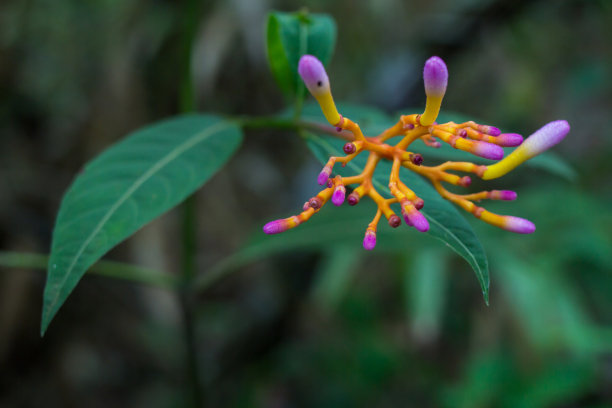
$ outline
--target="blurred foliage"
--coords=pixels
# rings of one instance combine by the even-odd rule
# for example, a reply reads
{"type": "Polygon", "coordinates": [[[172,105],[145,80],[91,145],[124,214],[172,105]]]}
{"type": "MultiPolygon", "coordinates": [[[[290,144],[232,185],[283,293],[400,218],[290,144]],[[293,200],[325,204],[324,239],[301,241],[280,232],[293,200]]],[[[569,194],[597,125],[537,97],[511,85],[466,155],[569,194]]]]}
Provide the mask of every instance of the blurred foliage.
{"type": "MultiPolygon", "coordinates": [[[[473,222],[491,264],[491,307],[484,307],[468,265],[440,243],[411,232],[382,235],[375,254],[365,253],[349,238],[361,225],[330,231],[335,236],[328,244],[294,245],[275,250],[255,249],[240,262],[223,260],[261,237],[260,226],[273,214],[290,214],[300,200],[316,192],[313,174],[320,168],[301,140],[289,131],[250,131],[238,156],[199,193],[199,271],[230,270],[236,272],[199,296],[196,330],[208,406],[276,406],[603,407],[612,405],[612,160],[612,80],[612,4],[606,0],[528,1],[466,0],[353,2],[236,0],[203,2],[192,68],[199,110],[237,114],[276,114],[285,104],[268,67],[264,49],[264,26],[269,10],[295,11],[305,6],[314,12],[331,14],[338,24],[337,50],[328,69],[337,100],[374,105],[390,113],[424,103],[420,69],[426,57],[439,54],[448,64],[451,79],[442,112],[458,112],[526,135],[547,121],[566,118],[573,130],[554,153],[577,171],[574,182],[526,165],[503,179],[503,186],[519,192],[515,203],[498,203],[490,209],[526,217],[537,224],[536,234],[521,237],[473,222]]],[[[54,218],[63,192],[85,162],[128,131],[177,112],[181,6],[178,2],[97,0],[88,1],[4,0],[0,5],[0,249],[48,252],[54,218]]],[[[187,402],[177,300],[166,292],[93,276],[84,279],[43,341],[37,336],[44,275],[3,268],[0,281],[0,406],[185,406],[187,402]]],[[[170,213],[112,252],[109,257],[171,272],[178,261],[176,214],[170,213]]],[[[327,209],[303,227],[331,230],[329,222],[369,211],[361,206],[345,210],[327,209]]],[[[285,242],[301,239],[297,230],[285,242]]]]}

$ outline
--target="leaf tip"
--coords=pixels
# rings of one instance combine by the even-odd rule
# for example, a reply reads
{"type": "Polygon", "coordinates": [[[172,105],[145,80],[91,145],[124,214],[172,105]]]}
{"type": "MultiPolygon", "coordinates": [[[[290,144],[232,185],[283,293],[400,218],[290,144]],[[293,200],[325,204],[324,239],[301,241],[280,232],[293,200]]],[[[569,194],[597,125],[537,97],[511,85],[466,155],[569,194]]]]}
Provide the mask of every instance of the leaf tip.
{"type": "Polygon", "coordinates": [[[485,291],[483,291],[483,296],[485,304],[488,308],[490,306],[489,297],[489,291],[487,290],[485,291]]]}

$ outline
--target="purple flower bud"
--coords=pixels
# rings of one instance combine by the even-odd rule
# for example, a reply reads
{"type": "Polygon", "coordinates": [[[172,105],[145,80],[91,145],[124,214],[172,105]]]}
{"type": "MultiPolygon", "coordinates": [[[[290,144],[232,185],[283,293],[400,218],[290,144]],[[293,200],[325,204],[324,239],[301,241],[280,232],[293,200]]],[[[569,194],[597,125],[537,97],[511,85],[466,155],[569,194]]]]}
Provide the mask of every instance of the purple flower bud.
{"type": "Polygon", "coordinates": [[[344,185],[340,184],[335,189],[333,193],[332,198],[331,200],[334,205],[338,206],[342,205],[345,199],[346,189],[344,185]]]}
{"type": "Polygon", "coordinates": [[[474,148],[470,151],[477,156],[493,160],[499,160],[503,158],[504,154],[503,149],[499,146],[491,143],[480,141],[474,141],[473,144],[474,148]]]}
{"type": "Polygon", "coordinates": [[[344,145],[343,150],[347,155],[355,153],[356,149],[356,145],[351,142],[349,142],[344,145]]]}
{"type": "Polygon", "coordinates": [[[504,216],[504,222],[503,229],[513,232],[524,234],[529,234],[534,232],[536,228],[534,224],[530,221],[522,218],[511,216],[504,216]]]}
{"type": "Polygon", "coordinates": [[[326,166],[322,169],[322,170],[317,179],[318,184],[322,186],[327,184],[327,182],[332,172],[330,167],[326,166]]]}
{"type": "Polygon", "coordinates": [[[545,125],[525,140],[521,146],[524,150],[528,152],[529,156],[532,157],[546,150],[560,142],[567,134],[570,129],[569,123],[564,120],[556,120],[545,125]]]}
{"type": "Polygon", "coordinates": [[[400,217],[396,215],[392,215],[388,220],[389,225],[393,228],[397,228],[400,224],[401,226],[401,221],[400,217]]]}
{"type": "Polygon", "coordinates": [[[513,191],[509,190],[492,190],[489,194],[491,199],[498,200],[511,201],[516,199],[517,197],[517,193],[513,191]]]}
{"type": "Polygon", "coordinates": [[[423,158],[421,154],[410,154],[410,161],[415,165],[419,166],[422,164],[423,160],[423,158]]]}
{"type": "Polygon", "coordinates": [[[423,74],[426,96],[443,96],[447,88],[448,76],[448,71],[446,65],[442,59],[436,56],[433,56],[426,61],[424,68],[423,74]]]}
{"type": "Polygon", "coordinates": [[[348,201],[347,199],[349,205],[353,206],[359,203],[360,198],[359,195],[354,192],[350,194],[349,193],[348,199],[348,201]]]}
{"type": "Polygon", "coordinates": [[[368,250],[372,250],[375,248],[376,244],[376,234],[374,230],[367,228],[366,233],[363,241],[363,245],[364,249],[368,250]]]}
{"type": "Polygon", "coordinates": [[[500,129],[496,127],[491,126],[481,125],[481,127],[479,127],[479,131],[480,131],[491,136],[499,136],[501,133],[500,129]]]}
{"type": "Polygon", "coordinates": [[[423,199],[417,197],[417,198],[412,201],[413,204],[418,211],[424,207],[424,200],[421,200],[423,199]]]}
{"type": "Polygon", "coordinates": [[[312,197],[309,201],[309,206],[314,209],[317,210],[321,208],[323,204],[322,200],[318,197],[312,197]]]}
{"type": "Polygon", "coordinates": [[[505,134],[500,134],[497,138],[497,144],[501,146],[508,147],[513,147],[518,146],[523,142],[523,138],[520,134],[512,133],[509,133],[505,134]]]}
{"type": "Polygon", "coordinates": [[[317,96],[330,92],[329,80],[323,64],[315,57],[311,55],[303,55],[300,59],[298,67],[298,72],[311,94],[316,97],[317,96]]]}
{"type": "Polygon", "coordinates": [[[468,187],[470,186],[472,181],[470,177],[468,176],[464,176],[460,178],[459,185],[464,187],[468,187]]]}
{"type": "Polygon", "coordinates": [[[430,227],[428,222],[424,215],[419,211],[412,211],[407,214],[411,224],[413,226],[419,231],[424,232],[428,231],[430,227]]]}
{"type": "Polygon", "coordinates": [[[287,230],[288,228],[288,224],[286,220],[284,219],[280,219],[278,220],[272,221],[266,224],[263,228],[264,233],[269,234],[276,234],[281,233],[287,230]]]}

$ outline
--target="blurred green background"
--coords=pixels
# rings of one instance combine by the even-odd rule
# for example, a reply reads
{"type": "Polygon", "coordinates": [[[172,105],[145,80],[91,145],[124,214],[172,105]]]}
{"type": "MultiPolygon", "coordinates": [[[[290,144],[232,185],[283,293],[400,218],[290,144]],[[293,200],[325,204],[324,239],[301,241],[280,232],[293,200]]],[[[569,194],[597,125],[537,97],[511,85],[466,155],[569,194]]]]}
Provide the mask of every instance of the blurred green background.
{"type": "MultiPolygon", "coordinates": [[[[293,11],[303,7],[332,15],[338,23],[337,49],[328,70],[340,111],[344,102],[373,105],[387,112],[417,112],[424,102],[421,75],[423,63],[431,54],[444,57],[451,75],[443,109],[526,135],[553,119],[568,119],[573,131],[555,150],[577,173],[568,178],[525,166],[487,187],[516,189],[520,198],[514,203],[493,203],[486,208],[534,220],[538,229],[532,236],[519,236],[471,221],[488,253],[491,267],[491,306],[486,308],[471,267],[443,244],[412,231],[386,250],[383,241],[372,254],[360,249],[371,207],[327,208],[302,227],[287,233],[282,245],[269,245],[260,230],[265,221],[293,214],[315,191],[319,165],[296,134],[279,131],[250,131],[238,155],[198,193],[198,271],[202,274],[223,268],[232,273],[199,296],[196,311],[196,344],[205,404],[214,407],[399,407],[612,407],[612,5],[612,1],[380,0],[375,2],[232,0],[201,2],[191,68],[199,110],[227,114],[275,114],[286,105],[267,67],[264,39],[266,15],[271,10],[293,11]]],[[[0,6],[0,250],[48,253],[54,219],[63,193],[85,162],[132,130],[178,112],[182,23],[187,13],[182,2],[102,0],[3,0],[0,6]]],[[[0,272],[0,407],[188,407],[180,307],[173,293],[95,276],[86,276],[42,339],[38,335],[44,272],[2,268],[0,272]]],[[[174,210],[136,234],[106,257],[175,273],[179,264],[179,214],[174,210]]]]}

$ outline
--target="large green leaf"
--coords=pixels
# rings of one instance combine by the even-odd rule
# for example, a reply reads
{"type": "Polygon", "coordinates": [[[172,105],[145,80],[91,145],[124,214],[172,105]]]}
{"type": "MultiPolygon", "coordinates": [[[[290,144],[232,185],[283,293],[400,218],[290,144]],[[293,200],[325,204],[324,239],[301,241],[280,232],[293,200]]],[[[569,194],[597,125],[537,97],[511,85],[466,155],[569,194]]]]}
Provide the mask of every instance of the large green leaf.
{"type": "Polygon", "coordinates": [[[42,335],[54,316],[88,268],[113,247],[155,218],[178,204],[208,180],[230,157],[240,144],[242,137],[240,129],[234,124],[209,115],[187,115],[164,121],[134,132],[90,162],[72,184],[62,200],[54,231],[46,285],[44,292],[41,331],[42,335]]]}
{"type": "MultiPolygon", "coordinates": [[[[489,276],[487,259],[483,248],[471,227],[454,206],[440,197],[433,187],[419,176],[403,168],[400,173],[401,179],[425,201],[425,206],[422,211],[430,223],[430,229],[428,233],[444,242],[459,254],[471,265],[475,272],[482,289],[485,300],[488,304],[489,276]]],[[[343,105],[342,110],[345,115],[358,122],[364,134],[372,136],[378,134],[396,122],[377,109],[360,106],[350,105],[343,105]]],[[[324,164],[330,156],[345,156],[342,149],[344,142],[335,138],[320,136],[309,133],[305,133],[308,145],[318,159],[324,164]]],[[[373,180],[374,187],[381,193],[389,197],[388,182],[391,166],[389,162],[383,161],[378,164],[373,180]]],[[[349,163],[346,167],[336,166],[334,171],[343,176],[347,176],[359,174],[364,166],[368,155],[364,153],[349,163]]],[[[303,118],[316,121],[322,122],[322,115],[315,104],[309,104],[304,108],[303,118]]]]}
{"type": "Polygon", "coordinates": [[[288,13],[280,12],[274,12],[269,14],[267,25],[267,54],[271,69],[282,91],[290,97],[297,96],[301,98],[304,93],[304,87],[297,73],[297,68],[300,57],[305,54],[313,55],[320,59],[324,65],[328,63],[332,56],[336,38],[336,26],[334,20],[327,14],[309,14],[305,12],[288,13]]]}
{"type": "MultiPolygon", "coordinates": [[[[472,267],[481,286],[485,302],[488,303],[489,283],[489,273],[486,255],[482,246],[471,227],[454,206],[440,197],[433,187],[419,176],[403,168],[400,172],[400,178],[420,197],[425,201],[425,206],[421,211],[429,221],[430,228],[427,233],[441,240],[463,257],[472,267]]],[[[315,135],[311,133],[304,133],[308,145],[318,159],[324,164],[330,156],[344,156],[342,149],[344,142],[335,138],[315,135]]],[[[372,180],[374,187],[383,195],[391,197],[388,187],[388,180],[391,169],[390,163],[382,160],[378,165],[372,180]]],[[[350,162],[344,167],[338,166],[334,169],[337,174],[348,176],[359,174],[365,165],[367,154],[362,154],[350,162]]],[[[417,234],[416,230],[412,231],[417,234]]]]}

